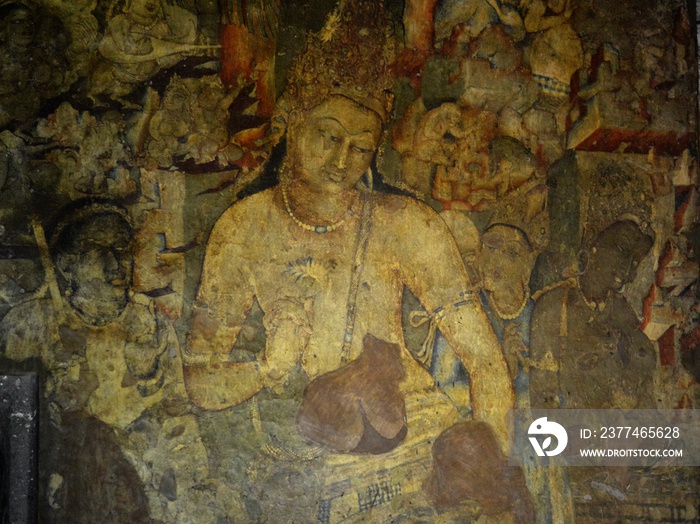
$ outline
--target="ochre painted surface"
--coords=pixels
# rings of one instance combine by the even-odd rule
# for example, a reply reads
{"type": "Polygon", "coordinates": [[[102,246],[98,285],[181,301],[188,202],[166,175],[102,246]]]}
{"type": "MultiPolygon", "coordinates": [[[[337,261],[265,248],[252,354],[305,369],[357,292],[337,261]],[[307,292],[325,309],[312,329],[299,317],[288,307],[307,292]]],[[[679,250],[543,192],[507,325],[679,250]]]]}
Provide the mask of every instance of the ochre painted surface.
{"type": "Polygon", "coordinates": [[[698,324],[697,59],[692,8],[681,0],[404,0],[285,1],[201,0],[0,0],[0,371],[39,371],[40,389],[39,514],[42,522],[230,523],[235,522],[452,522],[515,523],[696,522],[700,511],[697,471],[691,468],[557,468],[530,461],[521,468],[507,465],[509,408],[699,409],[700,351],[698,324]]]}

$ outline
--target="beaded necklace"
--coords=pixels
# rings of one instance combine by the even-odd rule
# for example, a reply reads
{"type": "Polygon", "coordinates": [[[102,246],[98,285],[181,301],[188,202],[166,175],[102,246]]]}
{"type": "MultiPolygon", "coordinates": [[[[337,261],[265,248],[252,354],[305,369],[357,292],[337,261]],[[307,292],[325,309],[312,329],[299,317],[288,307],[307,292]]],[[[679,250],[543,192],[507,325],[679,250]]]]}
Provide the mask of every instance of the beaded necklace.
{"type": "Polygon", "coordinates": [[[580,279],[578,275],[576,277],[576,286],[578,291],[581,298],[588,308],[594,311],[597,309],[604,310],[606,303],[599,304],[594,301],[588,300],[588,299],[582,289],[580,279]]]}
{"type": "Polygon", "coordinates": [[[522,301],[518,309],[513,313],[509,314],[505,313],[499,308],[493,295],[493,293],[489,293],[489,301],[493,310],[500,319],[507,320],[513,320],[517,318],[521,315],[525,308],[531,296],[529,286],[524,286],[524,296],[522,301]]]}
{"type": "Polygon", "coordinates": [[[346,217],[353,205],[354,201],[350,206],[341,219],[334,223],[329,225],[316,225],[316,226],[308,224],[300,220],[293,212],[290,206],[287,193],[286,188],[282,187],[282,194],[285,210],[288,215],[293,221],[296,224],[303,229],[318,234],[323,234],[334,231],[345,223],[346,217]]]}

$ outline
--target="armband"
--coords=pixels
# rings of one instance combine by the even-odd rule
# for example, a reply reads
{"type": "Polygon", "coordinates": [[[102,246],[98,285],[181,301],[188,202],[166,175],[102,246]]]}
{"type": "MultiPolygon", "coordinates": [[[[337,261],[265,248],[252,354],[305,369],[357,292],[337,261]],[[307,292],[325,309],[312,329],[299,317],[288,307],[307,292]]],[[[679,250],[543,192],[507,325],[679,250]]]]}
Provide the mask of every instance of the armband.
{"type": "Polygon", "coordinates": [[[436,308],[431,314],[424,311],[412,311],[409,316],[409,321],[412,327],[417,328],[429,321],[429,327],[428,332],[419,352],[414,355],[423,365],[428,366],[431,360],[437,334],[437,330],[441,321],[449,314],[466,305],[474,303],[474,291],[468,290],[460,293],[458,301],[436,308]]]}

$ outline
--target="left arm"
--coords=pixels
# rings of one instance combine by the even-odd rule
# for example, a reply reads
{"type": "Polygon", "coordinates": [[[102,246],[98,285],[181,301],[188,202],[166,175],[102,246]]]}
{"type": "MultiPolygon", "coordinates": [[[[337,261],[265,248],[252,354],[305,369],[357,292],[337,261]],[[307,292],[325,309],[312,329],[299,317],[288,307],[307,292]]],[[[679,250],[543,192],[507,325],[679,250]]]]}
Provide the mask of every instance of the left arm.
{"type": "MultiPolygon", "coordinates": [[[[396,238],[405,240],[397,242],[399,269],[403,281],[421,302],[429,313],[460,301],[460,294],[468,289],[468,277],[454,239],[442,219],[426,206],[407,200],[407,206],[400,220],[394,220],[392,228],[397,229],[396,238]]],[[[503,448],[507,448],[508,436],[507,414],[514,403],[514,393],[502,350],[476,295],[470,303],[454,308],[448,308],[438,326],[470,372],[474,418],[490,423],[496,432],[503,448]]]]}

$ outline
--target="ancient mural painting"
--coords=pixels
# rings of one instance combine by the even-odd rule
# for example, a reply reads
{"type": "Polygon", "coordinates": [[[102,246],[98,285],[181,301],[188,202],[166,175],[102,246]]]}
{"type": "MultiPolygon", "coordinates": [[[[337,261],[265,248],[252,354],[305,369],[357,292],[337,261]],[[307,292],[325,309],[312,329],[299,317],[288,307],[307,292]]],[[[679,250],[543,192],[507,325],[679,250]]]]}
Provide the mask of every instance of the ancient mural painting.
{"type": "MultiPolygon", "coordinates": [[[[232,523],[237,522],[456,522],[505,523],[698,522],[700,507],[697,468],[548,468],[543,464],[507,465],[509,408],[699,409],[700,333],[698,322],[697,80],[694,7],[681,0],[341,0],[0,0],[0,373],[38,372],[40,436],[37,506],[40,522],[232,523]]],[[[2,490],[12,481],[1,471],[2,490]]]]}

